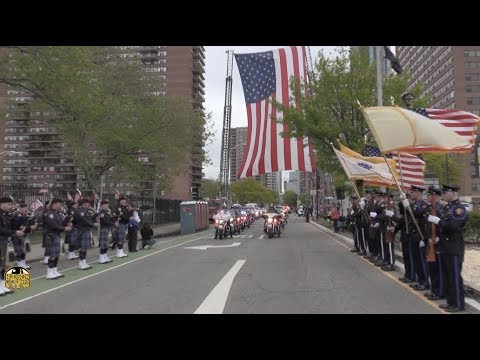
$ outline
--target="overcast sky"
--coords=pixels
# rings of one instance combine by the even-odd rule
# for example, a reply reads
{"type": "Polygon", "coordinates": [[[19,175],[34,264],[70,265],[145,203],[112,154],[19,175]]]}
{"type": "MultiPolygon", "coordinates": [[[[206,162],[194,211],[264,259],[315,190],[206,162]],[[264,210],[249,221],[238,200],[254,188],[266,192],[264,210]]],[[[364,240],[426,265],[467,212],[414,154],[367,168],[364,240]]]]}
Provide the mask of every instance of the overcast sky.
{"type": "MultiPolygon", "coordinates": [[[[284,46],[205,46],[206,53],[205,94],[206,101],[205,106],[207,112],[212,114],[215,135],[213,143],[205,147],[208,152],[213,164],[203,169],[206,178],[218,179],[220,168],[221,141],[223,125],[223,116],[225,101],[225,83],[227,67],[226,66],[227,59],[226,50],[232,50],[236,53],[248,53],[266,51],[280,48],[284,46]]],[[[245,100],[236,62],[234,60],[233,67],[232,108],[232,113],[231,128],[247,126],[247,118],[245,100]]],[[[310,46],[313,61],[321,49],[332,55],[335,47],[329,46],[330,47],[310,46]]]]}

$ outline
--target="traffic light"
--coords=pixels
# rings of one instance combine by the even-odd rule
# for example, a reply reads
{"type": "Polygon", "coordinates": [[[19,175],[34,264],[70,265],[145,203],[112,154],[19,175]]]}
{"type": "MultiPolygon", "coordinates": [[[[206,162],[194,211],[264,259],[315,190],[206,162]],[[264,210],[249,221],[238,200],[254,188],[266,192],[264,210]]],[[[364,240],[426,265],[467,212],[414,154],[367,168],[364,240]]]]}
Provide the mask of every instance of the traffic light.
{"type": "Polygon", "coordinates": [[[193,186],[195,187],[191,187],[191,191],[193,200],[199,200],[199,187],[197,186],[193,186]]]}

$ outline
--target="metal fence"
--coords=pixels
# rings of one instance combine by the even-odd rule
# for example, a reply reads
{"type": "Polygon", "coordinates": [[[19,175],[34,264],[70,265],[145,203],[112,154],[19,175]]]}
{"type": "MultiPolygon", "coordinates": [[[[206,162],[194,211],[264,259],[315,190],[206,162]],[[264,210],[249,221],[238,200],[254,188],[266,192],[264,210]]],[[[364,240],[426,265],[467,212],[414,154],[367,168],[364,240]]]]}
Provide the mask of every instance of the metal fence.
{"type": "MultiPolygon", "coordinates": [[[[139,191],[138,193],[130,193],[127,197],[127,204],[141,208],[140,216],[143,221],[151,223],[155,225],[176,222],[180,222],[180,204],[183,200],[155,198],[149,193],[139,191]]],[[[68,191],[73,197],[75,190],[68,190],[61,188],[48,189],[48,192],[42,192],[42,188],[19,184],[0,184],[0,196],[12,196],[17,203],[24,202],[29,206],[38,198],[43,204],[52,197],[58,197],[66,200],[68,191]]],[[[112,210],[116,207],[115,193],[107,193],[102,195],[104,199],[109,199],[112,210]]],[[[82,190],[82,195],[93,200],[93,191],[89,190],[82,190]]]]}

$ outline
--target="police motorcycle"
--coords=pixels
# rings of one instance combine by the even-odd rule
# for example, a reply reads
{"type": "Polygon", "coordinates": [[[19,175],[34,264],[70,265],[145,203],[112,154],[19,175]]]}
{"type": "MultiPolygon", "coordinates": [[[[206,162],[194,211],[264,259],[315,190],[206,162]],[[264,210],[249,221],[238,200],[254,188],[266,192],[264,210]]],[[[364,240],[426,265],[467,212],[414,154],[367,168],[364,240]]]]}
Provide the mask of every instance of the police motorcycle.
{"type": "Polygon", "coordinates": [[[215,238],[219,237],[221,239],[226,238],[229,234],[233,239],[233,233],[234,219],[231,213],[223,211],[220,212],[220,213],[214,216],[215,222],[215,238]]]}
{"type": "Polygon", "coordinates": [[[276,235],[280,238],[281,232],[280,230],[281,214],[275,213],[267,213],[263,215],[264,220],[265,218],[264,230],[267,234],[269,238],[271,238],[276,235]]]}
{"type": "Polygon", "coordinates": [[[233,232],[236,233],[240,234],[240,233],[243,229],[242,225],[243,223],[241,216],[241,215],[239,212],[235,211],[234,214],[234,222],[233,232]]]}

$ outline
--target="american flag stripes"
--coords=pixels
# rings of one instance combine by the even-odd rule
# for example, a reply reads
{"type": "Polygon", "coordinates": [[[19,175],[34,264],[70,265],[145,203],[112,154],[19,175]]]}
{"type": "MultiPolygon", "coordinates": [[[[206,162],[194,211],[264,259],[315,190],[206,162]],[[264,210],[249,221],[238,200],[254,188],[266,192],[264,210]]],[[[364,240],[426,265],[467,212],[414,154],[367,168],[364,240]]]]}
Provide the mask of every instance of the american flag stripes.
{"type": "MultiPolygon", "coordinates": [[[[400,183],[404,189],[410,189],[411,185],[420,186],[424,186],[425,184],[424,180],[425,162],[417,156],[403,152],[398,153],[393,153],[385,156],[392,158],[396,163],[397,172],[400,174],[401,179],[400,183]]],[[[382,156],[379,148],[369,145],[365,145],[365,156],[382,156]]],[[[385,186],[385,184],[379,183],[368,182],[369,185],[374,186],[376,185],[381,186],[385,186]]]]}
{"type": "Polygon", "coordinates": [[[236,177],[242,178],[284,170],[292,170],[315,171],[315,166],[312,147],[307,138],[302,139],[282,137],[281,133],[288,129],[287,125],[282,123],[282,112],[276,109],[271,103],[272,99],[286,106],[290,104],[292,93],[289,84],[292,76],[300,80],[305,80],[307,76],[305,46],[292,46],[271,51],[243,54],[235,54],[244,92],[246,102],[248,122],[247,141],[242,163],[236,177]]]}

